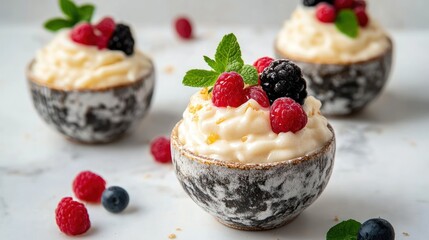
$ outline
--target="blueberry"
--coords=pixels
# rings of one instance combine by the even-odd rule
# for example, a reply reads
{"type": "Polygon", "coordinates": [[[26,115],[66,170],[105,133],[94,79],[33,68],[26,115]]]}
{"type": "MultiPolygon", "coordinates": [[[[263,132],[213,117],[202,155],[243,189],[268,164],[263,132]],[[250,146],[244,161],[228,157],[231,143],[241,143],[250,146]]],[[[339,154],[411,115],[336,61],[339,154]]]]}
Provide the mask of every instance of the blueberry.
{"type": "Polygon", "coordinates": [[[395,235],[393,227],[388,221],[380,218],[376,218],[365,221],[361,226],[358,233],[358,240],[393,240],[395,239],[395,235]]]}
{"type": "Polygon", "coordinates": [[[127,192],[123,188],[116,186],[112,186],[104,190],[104,191],[102,195],[102,204],[106,210],[113,213],[117,213],[121,212],[128,206],[129,200],[129,196],[127,192]]]}

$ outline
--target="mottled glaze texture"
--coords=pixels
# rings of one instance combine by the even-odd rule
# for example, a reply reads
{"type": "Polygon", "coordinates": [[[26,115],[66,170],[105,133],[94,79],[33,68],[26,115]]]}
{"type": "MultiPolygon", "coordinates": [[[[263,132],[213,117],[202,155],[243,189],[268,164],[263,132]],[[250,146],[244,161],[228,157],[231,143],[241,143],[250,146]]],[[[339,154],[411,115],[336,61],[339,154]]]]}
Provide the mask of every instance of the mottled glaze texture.
{"type": "MultiPolygon", "coordinates": [[[[322,112],[327,115],[345,115],[354,113],[361,110],[377,97],[383,88],[389,76],[392,64],[393,52],[393,44],[390,40],[390,46],[386,52],[378,57],[361,62],[345,64],[325,64],[305,62],[292,59],[301,69],[306,80],[309,94],[314,96],[322,102],[322,112]]],[[[277,58],[289,58],[281,53],[277,48],[276,52],[277,58]]]]}
{"type": "Polygon", "coordinates": [[[327,185],[333,169],[335,150],[335,136],[321,149],[308,155],[290,160],[272,163],[254,164],[245,164],[220,161],[196,155],[184,149],[177,136],[177,129],[180,121],[172,131],[172,154],[175,171],[178,179],[186,193],[201,207],[216,218],[220,222],[230,227],[242,230],[265,230],[279,227],[291,221],[318,198],[327,185]]]}
{"type": "Polygon", "coordinates": [[[121,86],[97,90],[63,90],[51,88],[38,83],[28,74],[29,84],[34,106],[41,117],[50,126],[64,135],[71,140],[84,143],[105,143],[113,141],[122,136],[132,125],[140,120],[147,111],[150,105],[153,93],[155,81],[155,74],[153,68],[148,75],[144,76],[136,82],[121,86]]]}

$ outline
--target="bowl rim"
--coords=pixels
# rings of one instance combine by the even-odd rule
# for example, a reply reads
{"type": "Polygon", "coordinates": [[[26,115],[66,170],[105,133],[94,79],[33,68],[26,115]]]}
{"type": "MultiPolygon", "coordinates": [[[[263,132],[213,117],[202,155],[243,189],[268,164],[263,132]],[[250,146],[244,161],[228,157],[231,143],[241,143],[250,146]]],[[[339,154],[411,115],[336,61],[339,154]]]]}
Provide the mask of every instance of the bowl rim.
{"type": "Polygon", "coordinates": [[[332,63],[320,61],[310,61],[307,59],[296,57],[290,57],[285,54],[282,50],[278,49],[277,42],[277,38],[275,39],[274,44],[274,52],[277,56],[293,61],[293,62],[309,64],[321,65],[340,66],[344,67],[357,64],[366,64],[377,60],[381,58],[385,57],[385,55],[391,52],[393,52],[394,44],[392,39],[389,35],[385,35],[389,43],[389,46],[381,53],[368,59],[352,62],[353,61],[341,62],[332,62],[332,63]]]}
{"type": "Polygon", "coordinates": [[[150,70],[136,80],[131,82],[125,83],[104,87],[91,89],[92,88],[61,88],[48,84],[43,83],[36,78],[32,73],[32,68],[36,60],[33,58],[27,66],[26,69],[26,76],[28,81],[40,87],[44,87],[53,90],[64,92],[83,92],[81,93],[90,92],[107,92],[112,90],[121,89],[125,88],[132,87],[139,84],[155,74],[155,69],[153,61],[151,58],[147,57],[150,63],[150,70]]]}
{"type": "Polygon", "coordinates": [[[247,170],[264,170],[273,168],[279,166],[296,165],[314,159],[321,156],[327,152],[331,147],[335,147],[336,140],[335,133],[331,125],[328,123],[327,127],[332,132],[332,136],[322,147],[303,156],[298,157],[286,160],[276,162],[260,163],[252,163],[230,162],[225,161],[212,158],[205,156],[201,156],[194,153],[189,150],[184,148],[183,144],[181,144],[178,135],[178,129],[183,120],[180,120],[175,126],[172,131],[171,136],[171,148],[175,148],[181,154],[188,158],[203,164],[209,165],[213,165],[230,168],[230,169],[247,170]]]}

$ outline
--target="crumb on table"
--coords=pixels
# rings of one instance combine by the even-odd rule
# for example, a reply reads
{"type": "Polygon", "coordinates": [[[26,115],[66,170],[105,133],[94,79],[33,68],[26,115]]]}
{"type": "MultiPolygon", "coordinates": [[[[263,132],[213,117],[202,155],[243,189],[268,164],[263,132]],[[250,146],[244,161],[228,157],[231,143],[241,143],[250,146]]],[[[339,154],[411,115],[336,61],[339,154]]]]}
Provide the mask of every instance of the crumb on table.
{"type": "Polygon", "coordinates": [[[409,233],[405,232],[402,233],[402,234],[407,237],[410,236],[409,233]]]}
{"type": "Polygon", "coordinates": [[[337,216],[335,216],[334,219],[335,222],[338,222],[339,221],[339,217],[337,216]]]}
{"type": "Polygon", "coordinates": [[[176,235],[173,233],[169,235],[168,238],[171,239],[176,239],[176,235]]]}
{"type": "Polygon", "coordinates": [[[182,229],[178,227],[177,229],[176,227],[176,231],[182,231],[182,229]]]}
{"type": "Polygon", "coordinates": [[[164,72],[168,74],[172,74],[173,73],[175,69],[172,65],[169,65],[164,68],[164,72]]]}

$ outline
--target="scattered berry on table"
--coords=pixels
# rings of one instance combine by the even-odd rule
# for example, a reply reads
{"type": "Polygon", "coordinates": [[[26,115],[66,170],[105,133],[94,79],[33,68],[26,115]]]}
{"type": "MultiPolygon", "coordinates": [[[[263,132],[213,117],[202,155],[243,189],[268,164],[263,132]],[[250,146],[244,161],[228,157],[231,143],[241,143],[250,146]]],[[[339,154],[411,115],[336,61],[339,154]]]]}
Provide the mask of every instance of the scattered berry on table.
{"type": "Polygon", "coordinates": [[[117,213],[121,212],[128,206],[129,200],[129,196],[127,192],[127,191],[120,187],[116,186],[111,186],[104,191],[102,195],[102,204],[106,210],[113,213],[117,213]]]}
{"type": "Polygon", "coordinates": [[[134,43],[135,43],[130,27],[124,24],[117,24],[113,33],[108,43],[108,49],[113,50],[119,50],[123,52],[127,55],[132,55],[134,52],[134,43]]]}
{"type": "Polygon", "coordinates": [[[175,20],[175,28],[178,35],[180,37],[183,39],[191,39],[192,37],[192,27],[191,23],[189,19],[185,17],[180,17],[175,20]]]}
{"type": "Polygon", "coordinates": [[[365,9],[367,5],[365,0],[354,0],[353,3],[353,8],[362,7],[365,9]]]}
{"type": "Polygon", "coordinates": [[[212,95],[213,93],[212,101],[215,106],[220,107],[228,107],[226,106],[234,107],[238,107],[248,100],[244,91],[244,83],[243,79],[239,73],[233,72],[225,72],[220,75],[215,84],[213,88],[212,95]]]}
{"type": "Polygon", "coordinates": [[[86,208],[83,204],[76,201],[73,201],[71,197],[65,197],[59,202],[57,207],[55,211],[56,218],[56,222],[60,230],[64,233],[68,235],[79,235],[85,233],[89,229],[91,225],[88,213],[86,208]]]}
{"type": "Polygon", "coordinates": [[[155,160],[156,161],[162,163],[170,163],[172,160],[171,154],[170,141],[168,138],[164,137],[158,137],[151,142],[150,150],[155,160]]]}
{"type": "Polygon", "coordinates": [[[95,203],[99,203],[101,199],[102,194],[105,189],[106,183],[104,179],[100,176],[92,172],[88,171],[83,171],[78,174],[73,181],[72,188],[77,198],[84,201],[95,203]]]}
{"type": "Polygon", "coordinates": [[[97,24],[94,27],[97,31],[98,38],[97,43],[97,45],[99,49],[103,49],[107,48],[110,39],[115,29],[116,24],[115,24],[114,20],[110,17],[105,17],[97,24]]]}
{"type": "Polygon", "coordinates": [[[97,41],[97,37],[94,31],[94,28],[88,23],[83,23],[74,27],[71,31],[71,38],[74,42],[85,45],[95,45],[97,41]]]}
{"type": "Polygon", "coordinates": [[[244,89],[247,97],[247,99],[253,99],[258,102],[260,106],[267,108],[270,107],[270,103],[267,95],[265,91],[259,86],[251,86],[244,89]]]}
{"type": "Polygon", "coordinates": [[[307,95],[306,87],[306,83],[302,75],[301,69],[297,65],[290,61],[283,59],[273,61],[260,75],[261,84],[262,88],[266,92],[271,104],[278,98],[285,97],[291,98],[297,102],[302,105],[307,95]]]}
{"type": "Polygon", "coordinates": [[[295,133],[297,132],[306,126],[308,119],[306,114],[301,105],[296,102],[292,99],[287,97],[282,97],[284,98],[279,98],[275,100],[271,107],[270,112],[270,119],[271,123],[272,131],[276,133],[287,132],[291,132],[295,133]]]}
{"type": "Polygon", "coordinates": [[[332,23],[335,21],[336,17],[336,12],[335,8],[331,5],[327,3],[320,3],[322,4],[318,4],[316,8],[316,17],[320,22],[327,23],[332,23]]]}
{"type": "Polygon", "coordinates": [[[368,220],[362,224],[359,230],[357,239],[360,240],[394,240],[395,238],[395,234],[393,226],[386,220],[381,218],[376,218],[368,220]]]}
{"type": "Polygon", "coordinates": [[[333,1],[334,0],[303,0],[303,5],[308,7],[312,7],[315,6],[320,3],[323,2],[331,3],[332,5],[333,1]]]}
{"type": "Polygon", "coordinates": [[[357,7],[353,9],[355,13],[360,26],[362,27],[366,27],[367,26],[369,22],[369,18],[364,7],[357,7]]]}
{"type": "Polygon", "coordinates": [[[354,0],[335,0],[334,3],[335,8],[338,10],[344,9],[348,9],[352,8],[354,4],[354,0]]]}

